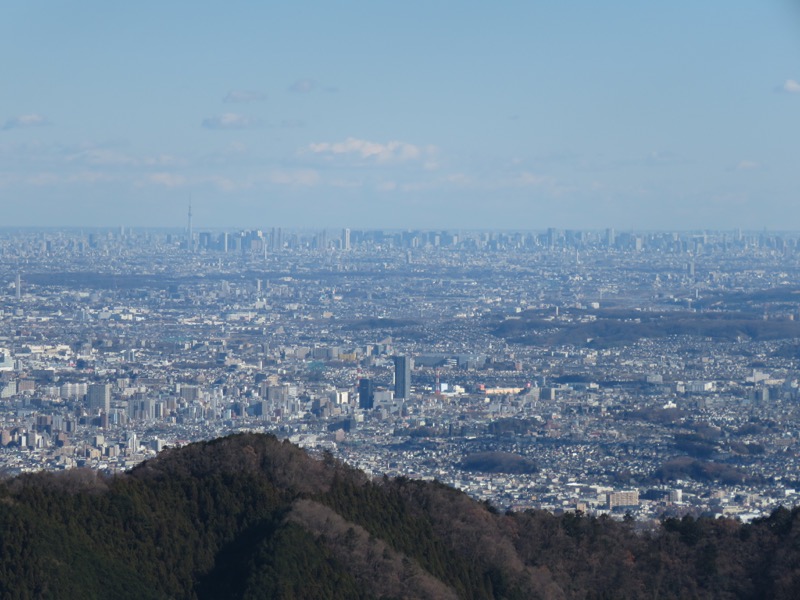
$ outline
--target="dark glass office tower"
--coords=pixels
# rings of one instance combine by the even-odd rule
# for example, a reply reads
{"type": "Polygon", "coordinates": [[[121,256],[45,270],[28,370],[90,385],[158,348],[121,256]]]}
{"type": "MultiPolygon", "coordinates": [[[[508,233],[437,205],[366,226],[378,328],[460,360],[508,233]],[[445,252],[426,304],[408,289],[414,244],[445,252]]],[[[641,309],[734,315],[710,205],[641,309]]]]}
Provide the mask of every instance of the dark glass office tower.
{"type": "Polygon", "coordinates": [[[406,356],[394,356],[395,374],[394,397],[397,399],[408,399],[410,395],[411,381],[411,358],[406,356]]]}
{"type": "Polygon", "coordinates": [[[361,409],[368,410],[374,408],[374,392],[372,380],[365,378],[359,380],[358,390],[359,398],[359,406],[361,409]]]}

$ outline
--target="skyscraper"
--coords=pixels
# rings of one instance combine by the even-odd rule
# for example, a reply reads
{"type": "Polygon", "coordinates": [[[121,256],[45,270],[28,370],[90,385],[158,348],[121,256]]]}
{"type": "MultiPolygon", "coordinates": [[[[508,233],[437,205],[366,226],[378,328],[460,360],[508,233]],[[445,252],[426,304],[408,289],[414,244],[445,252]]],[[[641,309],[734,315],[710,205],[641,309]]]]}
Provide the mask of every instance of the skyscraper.
{"type": "Polygon", "coordinates": [[[406,356],[394,356],[395,374],[394,393],[395,399],[406,399],[410,397],[411,379],[411,358],[406,356]]]}
{"type": "Polygon", "coordinates": [[[348,252],[351,248],[350,233],[351,233],[349,228],[344,228],[342,234],[342,249],[348,252]]]}
{"type": "Polygon", "coordinates": [[[359,380],[358,390],[359,398],[359,408],[366,410],[372,409],[374,406],[374,392],[372,380],[365,378],[359,380]]]}
{"type": "Polygon", "coordinates": [[[87,401],[88,409],[93,413],[98,410],[107,414],[110,409],[111,384],[90,384],[87,389],[87,401]]]}

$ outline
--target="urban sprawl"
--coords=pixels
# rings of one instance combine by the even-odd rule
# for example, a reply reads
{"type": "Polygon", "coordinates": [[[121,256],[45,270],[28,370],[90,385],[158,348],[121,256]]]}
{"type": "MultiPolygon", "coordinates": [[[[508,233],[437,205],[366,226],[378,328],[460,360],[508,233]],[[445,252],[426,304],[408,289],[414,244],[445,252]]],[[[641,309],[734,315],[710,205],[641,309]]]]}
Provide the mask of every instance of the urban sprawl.
{"type": "Polygon", "coordinates": [[[188,229],[0,230],[0,464],[4,474],[85,467],[111,473],[127,469],[166,448],[242,431],[267,431],[316,452],[327,452],[370,474],[440,480],[502,510],[542,509],[635,517],[643,522],[671,515],[728,515],[748,520],[800,502],[800,374],[800,234],[767,232],[637,232],[548,230],[539,232],[295,230],[195,231],[188,229]]]}

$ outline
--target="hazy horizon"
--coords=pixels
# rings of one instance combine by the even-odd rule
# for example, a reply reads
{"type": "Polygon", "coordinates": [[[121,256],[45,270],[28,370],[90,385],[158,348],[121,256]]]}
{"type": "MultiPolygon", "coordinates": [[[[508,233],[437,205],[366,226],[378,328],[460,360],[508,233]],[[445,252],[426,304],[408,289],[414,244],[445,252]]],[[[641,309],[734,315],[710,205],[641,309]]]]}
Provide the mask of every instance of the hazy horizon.
{"type": "Polygon", "coordinates": [[[624,1],[543,6],[519,1],[493,7],[482,3],[233,3],[107,4],[95,0],[75,3],[9,2],[0,29],[0,48],[8,58],[0,96],[0,197],[3,227],[185,227],[188,203],[192,202],[195,228],[280,227],[290,228],[543,230],[547,228],[639,230],[791,230],[800,219],[800,149],[792,134],[800,109],[800,10],[792,1],[643,4],[624,1]]]}

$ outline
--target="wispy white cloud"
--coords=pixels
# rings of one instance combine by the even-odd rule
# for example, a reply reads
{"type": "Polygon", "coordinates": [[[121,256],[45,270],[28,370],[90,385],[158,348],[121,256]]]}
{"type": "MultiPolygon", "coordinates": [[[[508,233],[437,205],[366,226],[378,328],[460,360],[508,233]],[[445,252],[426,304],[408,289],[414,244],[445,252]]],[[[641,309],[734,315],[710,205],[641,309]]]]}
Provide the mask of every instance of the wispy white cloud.
{"type": "Polygon", "coordinates": [[[763,163],[750,159],[742,159],[737,162],[729,164],[725,168],[725,172],[737,172],[760,171],[768,169],[763,163]]]}
{"type": "Polygon", "coordinates": [[[253,189],[257,181],[250,177],[238,178],[232,178],[221,174],[185,175],[178,173],[166,171],[148,174],[136,181],[138,187],[152,185],[164,187],[169,189],[178,188],[211,186],[222,193],[230,193],[253,189]]]}
{"type": "Polygon", "coordinates": [[[426,155],[434,152],[433,148],[422,149],[418,146],[404,142],[394,141],[384,143],[374,142],[350,137],[341,142],[322,142],[309,144],[307,151],[314,154],[332,157],[337,156],[354,156],[364,159],[374,160],[380,162],[400,162],[420,159],[426,155]]]}
{"type": "Polygon", "coordinates": [[[260,121],[254,118],[236,113],[224,113],[224,114],[207,118],[202,121],[202,126],[208,129],[218,130],[225,129],[249,129],[254,128],[260,125],[260,121]]]}
{"type": "Polygon", "coordinates": [[[464,173],[457,172],[444,176],[443,181],[447,183],[458,186],[473,186],[475,182],[474,178],[464,173]]]}
{"type": "Polygon", "coordinates": [[[277,169],[270,172],[267,177],[268,182],[274,184],[294,186],[317,186],[320,182],[320,176],[318,172],[312,169],[277,169]]]}
{"type": "Polygon", "coordinates": [[[751,160],[743,159],[735,166],[734,170],[740,170],[738,171],[749,170],[755,170],[761,168],[761,164],[755,161],[751,160]]]}
{"type": "Polygon", "coordinates": [[[514,187],[531,187],[548,186],[553,184],[553,179],[548,176],[540,175],[526,171],[524,171],[512,177],[504,180],[501,184],[514,187]]]}
{"type": "Polygon", "coordinates": [[[326,183],[330,186],[335,188],[350,189],[354,189],[359,188],[363,186],[363,182],[350,179],[332,179],[326,183]]]}
{"type": "Polygon", "coordinates": [[[267,94],[258,91],[248,90],[233,90],[228,92],[223,101],[227,103],[245,103],[263,101],[267,99],[267,94]]]}
{"type": "Polygon", "coordinates": [[[101,172],[92,170],[85,170],[68,175],[65,180],[67,183],[86,184],[93,184],[107,182],[116,181],[115,177],[105,172],[101,172]]]}
{"type": "Polygon", "coordinates": [[[243,183],[224,176],[211,176],[205,180],[213,185],[222,192],[229,193],[251,188],[253,186],[248,182],[243,183]]]}
{"type": "Polygon", "coordinates": [[[29,114],[21,115],[7,119],[2,128],[3,130],[7,130],[40,126],[48,124],[47,119],[41,115],[33,113],[29,114]]]}
{"type": "Polygon", "coordinates": [[[92,166],[103,167],[173,167],[186,165],[186,160],[167,154],[163,154],[140,157],[133,156],[114,148],[99,146],[101,147],[92,147],[67,155],[66,159],[67,163],[80,163],[92,166]]]}
{"type": "Polygon", "coordinates": [[[16,185],[40,187],[61,186],[72,184],[93,184],[120,181],[119,177],[103,171],[91,170],[82,170],[77,172],[63,173],[51,171],[42,171],[25,174],[15,174],[11,176],[0,177],[0,187],[10,185],[16,185]]]}
{"type": "Polygon", "coordinates": [[[149,167],[168,167],[185,166],[188,164],[185,159],[168,154],[161,154],[157,155],[144,157],[140,160],[140,164],[149,167]]]}
{"type": "Polygon", "coordinates": [[[787,79],[784,83],[775,87],[774,90],[776,93],[787,94],[800,94],[800,84],[797,80],[791,79],[787,79]]]}
{"type": "Polygon", "coordinates": [[[238,141],[234,141],[229,144],[225,150],[226,154],[235,155],[240,155],[244,154],[248,152],[248,146],[244,142],[238,141]]]}
{"type": "Polygon", "coordinates": [[[782,89],[784,92],[796,94],[800,94],[800,83],[792,79],[788,79],[783,83],[782,89]]]}
{"type": "Polygon", "coordinates": [[[303,79],[299,79],[289,86],[288,91],[296,93],[307,93],[311,92],[315,90],[317,86],[316,82],[312,79],[305,78],[303,79]]]}
{"type": "Polygon", "coordinates": [[[25,179],[24,183],[36,186],[47,186],[61,184],[63,183],[63,178],[58,174],[51,172],[42,172],[38,173],[35,173],[29,176],[25,179]]]}
{"type": "Polygon", "coordinates": [[[148,183],[163,186],[169,188],[173,188],[182,187],[188,184],[188,180],[182,175],[169,172],[158,172],[148,175],[145,179],[148,183]]]}
{"type": "Polygon", "coordinates": [[[66,157],[67,162],[75,162],[98,166],[133,166],[138,165],[139,161],[131,156],[112,148],[106,148],[98,147],[96,148],[90,148],[68,156],[66,157]]]}

